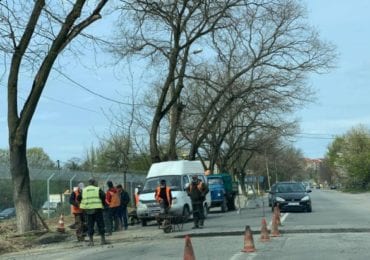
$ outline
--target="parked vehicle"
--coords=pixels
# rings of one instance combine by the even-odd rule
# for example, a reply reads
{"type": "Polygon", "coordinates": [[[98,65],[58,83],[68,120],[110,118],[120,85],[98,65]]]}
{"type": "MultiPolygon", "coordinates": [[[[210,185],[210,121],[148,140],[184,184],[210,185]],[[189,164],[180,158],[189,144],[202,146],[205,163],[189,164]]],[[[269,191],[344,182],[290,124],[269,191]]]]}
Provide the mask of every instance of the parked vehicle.
{"type": "MultiPolygon", "coordinates": [[[[175,216],[182,216],[185,221],[190,217],[192,211],[191,200],[184,188],[190,183],[192,175],[197,175],[203,182],[208,183],[205,175],[203,166],[200,161],[191,161],[181,160],[179,161],[171,161],[156,163],[152,164],[147,176],[143,189],[139,194],[139,202],[137,208],[137,214],[143,226],[147,226],[147,221],[155,220],[157,215],[160,213],[160,206],[155,199],[154,192],[162,179],[166,180],[166,184],[171,188],[173,200],[169,213],[175,216]]],[[[210,194],[208,193],[204,202],[205,216],[207,215],[211,202],[210,194]]]]}
{"type": "Polygon", "coordinates": [[[56,212],[59,207],[61,207],[63,202],[64,202],[64,198],[63,194],[50,194],[49,196],[49,200],[45,201],[42,207],[42,212],[45,214],[52,213],[56,212]]]}
{"type": "Polygon", "coordinates": [[[7,208],[5,209],[0,212],[0,220],[13,218],[14,217],[16,216],[16,212],[15,208],[7,208]]]}
{"type": "Polygon", "coordinates": [[[308,193],[312,190],[306,190],[302,183],[296,182],[279,182],[275,184],[274,188],[270,190],[272,211],[277,204],[281,211],[301,211],[312,212],[312,205],[311,198],[308,193]]]}
{"type": "Polygon", "coordinates": [[[49,201],[45,201],[42,207],[42,211],[44,214],[53,213],[57,211],[61,206],[61,202],[50,201],[50,204],[49,201]]]}
{"type": "Polygon", "coordinates": [[[221,207],[221,212],[225,212],[229,210],[235,210],[235,198],[238,192],[238,188],[237,183],[233,183],[231,175],[226,173],[220,174],[213,174],[207,176],[209,188],[211,196],[211,208],[216,207],[221,207]]]}

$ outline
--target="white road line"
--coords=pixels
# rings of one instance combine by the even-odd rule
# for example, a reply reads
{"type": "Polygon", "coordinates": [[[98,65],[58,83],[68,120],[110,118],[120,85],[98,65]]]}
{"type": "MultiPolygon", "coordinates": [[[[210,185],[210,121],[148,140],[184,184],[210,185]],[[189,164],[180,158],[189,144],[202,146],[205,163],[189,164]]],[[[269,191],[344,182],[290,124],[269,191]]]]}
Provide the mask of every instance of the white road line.
{"type": "Polygon", "coordinates": [[[239,252],[235,254],[228,260],[237,260],[239,259],[250,260],[254,259],[257,255],[257,253],[249,253],[239,252]]]}
{"type": "MultiPolygon", "coordinates": [[[[250,260],[254,259],[257,255],[257,253],[251,253],[237,252],[239,253],[235,253],[229,260],[236,260],[241,259],[250,260]]],[[[288,216],[290,214],[288,213],[282,213],[281,219],[280,219],[282,224],[288,216]]],[[[271,229],[272,221],[270,221],[268,225],[268,229],[271,229]]]]}
{"type": "MultiPolygon", "coordinates": [[[[280,219],[281,223],[283,223],[287,217],[288,217],[289,213],[282,213],[282,215],[280,219]]],[[[272,225],[272,220],[271,220],[268,225],[268,229],[271,229],[272,225]]]]}

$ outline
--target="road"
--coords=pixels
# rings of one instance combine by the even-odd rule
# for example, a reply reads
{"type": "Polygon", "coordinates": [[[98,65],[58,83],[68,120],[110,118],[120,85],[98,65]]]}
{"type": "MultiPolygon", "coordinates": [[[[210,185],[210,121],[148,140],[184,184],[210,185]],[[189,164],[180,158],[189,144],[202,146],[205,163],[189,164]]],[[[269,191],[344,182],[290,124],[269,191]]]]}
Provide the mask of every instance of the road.
{"type": "Polygon", "coordinates": [[[166,234],[155,225],[144,227],[135,226],[126,232],[118,232],[112,237],[108,238],[113,243],[103,246],[87,247],[85,243],[77,245],[72,241],[63,245],[1,256],[2,259],[104,259],[111,258],[136,260],[155,259],[182,259],[184,254],[185,234],[190,236],[196,259],[236,260],[243,259],[323,259],[327,260],[332,259],[369,259],[368,250],[370,243],[370,194],[345,194],[337,191],[323,190],[314,190],[311,194],[313,202],[313,213],[283,213],[281,217],[283,225],[279,227],[282,237],[273,238],[268,242],[259,242],[261,223],[264,216],[269,224],[271,217],[271,209],[262,207],[262,202],[259,207],[247,207],[238,212],[221,213],[213,209],[206,222],[206,227],[195,231],[191,229],[192,223],[186,223],[181,231],[166,234]],[[250,253],[240,252],[244,247],[244,230],[246,225],[250,226],[253,232],[253,236],[256,252],[250,253]]]}

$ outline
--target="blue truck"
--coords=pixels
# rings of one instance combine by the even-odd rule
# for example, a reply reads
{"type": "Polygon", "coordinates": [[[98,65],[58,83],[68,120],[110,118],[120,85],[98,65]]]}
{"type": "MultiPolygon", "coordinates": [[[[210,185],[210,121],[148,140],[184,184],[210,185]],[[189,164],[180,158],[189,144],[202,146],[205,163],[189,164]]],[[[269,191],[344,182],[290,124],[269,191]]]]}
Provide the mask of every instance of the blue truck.
{"type": "Polygon", "coordinates": [[[227,173],[222,173],[220,174],[212,174],[207,176],[209,189],[211,196],[211,208],[216,207],[220,207],[222,212],[225,212],[231,210],[235,210],[235,199],[238,192],[238,187],[236,182],[233,182],[231,175],[227,173]]]}

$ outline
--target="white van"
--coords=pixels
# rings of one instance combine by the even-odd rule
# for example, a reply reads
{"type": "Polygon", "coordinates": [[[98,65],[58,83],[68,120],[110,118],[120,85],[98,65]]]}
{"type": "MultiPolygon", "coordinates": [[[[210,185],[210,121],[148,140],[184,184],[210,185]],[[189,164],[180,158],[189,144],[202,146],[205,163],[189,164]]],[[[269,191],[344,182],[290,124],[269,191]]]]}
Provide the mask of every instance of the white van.
{"type": "MultiPolygon", "coordinates": [[[[166,180],[166,184],[171,188],[173,197],[172,206],[170,210],[170,214],[184,217],[184,219],[188,219],[192,212],[192,207],[190,198],[184,188],[190,183],[192,175],[197,175],[202,182],[207,183],[207,181],[201,161],[191,161],[181,160],[179,161],[169,161],[152,164],[145,181],[144,187],[143,188],[139,195],[139,201],[137,209],[137,214],[143,226],[147,226],[147,221],[155,220],[156,215],[160,213],[160,206],[155,199],[155,191],[157,187],[162,179],[166,180]]],[[[208,193],[204,202],[205,217],[207,216],[208,210],[211,204],[210,192],[208,193]]]]}

